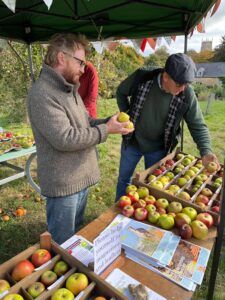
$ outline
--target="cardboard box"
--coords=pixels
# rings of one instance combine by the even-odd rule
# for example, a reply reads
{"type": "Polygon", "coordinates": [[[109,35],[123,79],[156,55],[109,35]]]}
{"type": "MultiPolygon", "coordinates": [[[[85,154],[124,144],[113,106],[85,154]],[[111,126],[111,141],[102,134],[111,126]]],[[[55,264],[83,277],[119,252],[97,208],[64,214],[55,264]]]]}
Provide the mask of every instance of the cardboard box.
{"type": "Polygon", "coordinates": [[[52,241],[49,233],[44,233],[40,239],[40,243],[34,245],[4,263],[0,267],[0,279],[5,279],[10,282],[11,288],[7,293],[1,295],[2,300],[6,294],[19,293],[25,300],[33,300],[33,298],[27,291],[31,284],[40,280],[41,275],[48,270],[52,270],[56,262],[60,260],[67,262],[70,268],[66,274],[58,278],[56,282],[36,298],[34,299],[40,300],[51,299],[52,294],[59,288],[65,287],[65,283],[68,277],[75,272],[83,273],[89,278],[89,286],[79,295],[79,299],[90,299],[95,296],[100,295],[105,297],[108,299],[115,298],[113,299],[123,300],[127,299],[125,296],[88,268],[53,241],[52,241]],[[16,264],[25,259],[29,259],[35,250],[42,248],[49,250],[52,255],[52,259],[44,265],[39,268],[31,274],[18,282],[15,282],[10,275],[16,264]]]}
{"type": "MultiPolygon", "coordinates": [[[[166,198],[169,202],[176,201],[180,202],[184,207],[188,206],[192,207],[196,209],[198,213],[208,211],[213,216],[214,220],[214,224],[217,225],[218,223],[219,214],[211,210],[211,207],[218,204],[220,202],[221,196],[222,185],[216,189],[212,187],[214,180],[219,176],[216,174],[210,174],[208,177],[198,189],[195,193],[192,189],[194,183],[195,177],[201,173],[204,168],[199,169],[199,171],[192,177],[188,180],[184,186],[180,187],[180,190],[175,195],[169,194],[166,190],[172,185],[177,185],[177,180],[188,170],[193,167],[199,158],[197,157],[187,166],[183,169],[168,183],[162,189],[158,189],[149,185],[153,182],[159,178],[165,175],[166,172],[172,171],[177,168],[184,158],[177,161],[165,171],[154,179],[149,183],[148,178],[153,172],[161,166],[164,166],[168,160],[173,160],[179,152],[179,148],[178,150],[171,153],[155,164],[151,167],[141,172],[136,173],[136,174],[132,180],[132,184],[139,186],[143,186],[149,188],[150,194],[157,198],[166,198]],[[205,208],[200,207],[195,201],[197,197],[201,192],[205,188],[209,188],[212,190],[213,194],[210,198],[209,202],[205,208]],[[179,198],[178,193],[182,191],[187,191],[192,198],[188,201],[179,198]]],[[[185,152],[181,154],[187,155],[185,152]]]]}

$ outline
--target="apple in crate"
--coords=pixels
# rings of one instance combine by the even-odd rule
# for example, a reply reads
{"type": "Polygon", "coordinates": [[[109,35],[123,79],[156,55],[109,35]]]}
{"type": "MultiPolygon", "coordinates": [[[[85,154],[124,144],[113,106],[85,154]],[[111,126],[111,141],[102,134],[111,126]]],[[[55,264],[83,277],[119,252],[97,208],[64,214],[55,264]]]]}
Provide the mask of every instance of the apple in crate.
{"type": "Polygon", "coordinates": [[[125,196],[121,196],[119,199],[118,204],[120,208],[122,208],[128,205],[131,205],[131,199],[127,196],[123,195],[125,196]]]}
{"type": "Polygon", "coordinates": [[[70,291],[76,296],[77,295],[82,291],[88,286],[88,279],[86,275],[82,273],[75,273],[71,275],[70,275],[66,281],[66,288],[70,291]]]}
{"type": "Polygon", "coordinates": [[[170,214],[170,212],[174,213],[178,213],[182,211],[182,207],[183,208],[181,203],[174,201],[170,203],[167,209],[170,214]]]}
{"type": "Polygon", "coordinates": [[[158,211],[160,215],[165,214],[166,214],[166,209],[162,207],[159,207],[156,209],[157,213],[158,211]]]}
{"type": "Polygon", "coordinates": [[[188,224],[184,224],[180,227],[180,231],[179,232],[182,239],[190,239],[192,236],[192,229],[190,225],[188,224]]]}
{"type": "Polygon", "coordinates": [[[195,202],[198,203],[200,202],[205,204],[206,206],[208,204],[209,200],[209,198],[208,197],[201,194],[200,194],[196,197],[195,202]]]}
{"type": "Polygon", "coordinates": [[[185,155],[181,153],[178,153],[175,158],[176,161],[183,159],[185,155]]]}
{"type": "Polygon", "coordinates": [[[191,221],[195,220],[197,215],[197,212],[194,208],[190,207],[186,207],[182,209],[182,213],[184,213],[190,217],[191,221]]]}
{"type": "Polygon", "coordinates": [[[191,222],[191,220],[189,216],[184,213],[181,212],[181,213],[176,214],[175,219],[174,217],[176,227],[180,228],[181,227],[185,224],[190,224],[191,222]]]}
{"type": "Polygon", "coordinates": [[[210,209],[214,212],[219,213],[220,209],[220,207],[218,206],[214,206],[210,209]]]}
{"type": "Polygon", "coordinates": [[[173,216],[167,214],[163,214],[162,216],[161,214],[158,220],[158,225],[162,228],[168,230],[172,229],[174,226],[175,222],[173,216]]]}
{"type": "Polygon", "coordinates": [[[134,207],[131,205],[125,205],[127,206],[123,207],[122,212],[123,215],[127,217],[129,217],[133,216],[134,212],[134,207]]]}
{"type": "Polygon", "coordinates": [[[49,286],[53,284],[57,279],[57,274],[51,270],[48,270],[44,272],[41,276],[41,281],[45,286],[49,286]]]}
{"type": "Polygon", "coordinates": [[[40,294],[44,292],[45,288],[45,285],[41,282],[37,282],[33,283],[28,289],[28,292],[33,298],[37,298],[40,294]]]}
{"type": "Polygon", "coordinates": [[[145,205],[147,206],[145,207],[148,212],[149,213],[157,211],[156,210],[156,206],[152,204],[147,204],[149,205],[145,205]]]}
{"type": "Polygon", "coordinates": [[[74,300],[74,294],[69,290],[65,288],[61,288],[57,290],[56,290],[51,297],[51,300],[74,300]]]}
{"type": "Polygon", "coordinates": [[[126,188],[126,193],[128,193],[132,191],[137,191],[137,187],[134,185],[128,185],[126,188]]]}
{"type": "Polygon", "coordinates": [[[144,198],[149,195],[149,191],[147,187],[140,187],[137,189],[138,195],[139,193],[139,198],[145,199],[144,198]]]}
{"type": "Polygon", "coordinates": [[[56,274],[57,276],[61,276],[65,274],[69,269],[69,266],[65,261],[61,260],[57,262],[56,263],[53,270],[56,274]]]}
{"type": "Polygon", "coordinates": [[[144,199],[146,203],[146,205],[150,204],[154,204],[156,201],[155,197],[151,195],[149,195],[144,198],[144,199]]]}
{"type": "Polygon", "coordinates": [[[208,234],[208,227],[202,222],[198,220],[193,220],[195,221],[192,221],[190,225],[191,225],[192,229],[192,233],[194,237],[201,240],[206,239],[206,238],[208,234]]]}
{"type": "Polygon", "coordinates": [[[182,191],[178,193],[180,194],[176,195],[183,200],[188,201],[190,201],[191,197],[189,193],[184,191],[182,191]]]}
{"type": "Polygon", "coordinates": [[[16,281],[19,281],[25,277],[31,274],[32,273],[34,269],[34,265],[28,260],[22,260],[14,267],[11,274],[12,278],[16,281]]]}
{"type": "Polygon", "coordinates": [[[156,200],[155,205],[158,209],[160,207],[166,209],[168,207],[169,203],[167,199],[163,198],[160,198],[156,200]]]}
{"type": "Polygon", "coordinates": [[[136,220],[142,221],[146,219],[148,214],[148,212],[145,208],[141,207],[143,208],[137,208],[134,213],[134,216],[136,220]]]}
{"type": "Polygon", "coordinates": [[[10,289],[10,285],[8,281],[3,279],[0,279],[0,297],[2,293],[10,289]]]}
{"type": "Polygon", "coordinates": [[[205,212],[203,213],[201,213],[197,215],[196,220],[198,220],[202,222],[209,228],[212,226],[213,226],[213,218],[209,213],[205,212]]]}
{"type": "Polygon", "coordinates": [[[183,187],[187,182],[187,179],[183,177],[181,177],[177,179],[177,184],[179,187],[183,187]]]}
{"type": "Polygon", "coordinates": [[[205,196],[210,197],[214,194],[213,193],[209,188],[203,188],[201,192],[201,194],[205,196]]]}
{"type": "Polygon", "coordinates": [[[126,196],[130,198],[132,203],[133,203],[139,200],[139,195],[137,191],[131,191],[127,193],[126,196]]]}
{"type": "Polygon", "coordinates": [[[5,300],[24,300],[24,299],[21,295],[16,293],[11,293],[13,294],[8,294],[2,299],[5,300]]]}
{"type": "Polygon", "coordinates": [[[154,181],[150,183],[150,187],[152,187],[158,189],[163,189],[163,185],[162,182],[158,181],[160,180],[155,180],[157,181],[154,181]]]}
{"type": "Polygon", "coordinates": [[[170,185],[168,189],[174,193],[177,193],[180,189],[181,188],[177,185],[171,185],[171,187],[170,185]]]}
{"type": "Polygon", "coordinates": [[[150,223],[155,224],[157,223],[160,216],[160,213],[156,211],[152,212],[150,212],[149,211],[148,216],[147,218],[150,223]]]}
{"type": "Polygon", "coordinates": [[[164,172],[162,170],[158,168],[159,169],[156,169],[151,173],[156,176],[156,177],[162,174],[164,172]]]}
{"type": "Polygon", "coordinates": [[[32,254],[31,261],[35,267],[39,267],[48,261],[51,260],[51,254],[48,250],[44,249],[38,249],[32,254]]]}
{"type": "Polygon", "coordinates": [[[141,199],[137,201],[133,204],[134,209],[141,208],[142,207],[146,207],[146,202],[142,199],[141,199]]]}

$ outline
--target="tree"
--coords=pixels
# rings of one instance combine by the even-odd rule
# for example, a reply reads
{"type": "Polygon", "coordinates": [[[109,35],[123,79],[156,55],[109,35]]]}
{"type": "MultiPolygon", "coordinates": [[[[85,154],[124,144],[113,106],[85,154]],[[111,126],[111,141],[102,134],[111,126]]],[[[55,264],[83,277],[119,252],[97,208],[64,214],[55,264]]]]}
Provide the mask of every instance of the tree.
{"type": "Polygon", "coordinates": [[[212,57],[212,61],[217,62],[224,62],[225,60],[225,36],[222,36],[221,42],[215,49],[215,54],[213,58],[212,57]]]}
{"type": "Polygon", "coordinates": [[[195,63],[199,63],[210,62],[214,56],[214,52],[209,50],[205,50],[200,52],[199,53],[194,50],[189,50],[188,52],[187,50],[187,55],[191,57],[195,63]]]}
{"type": "Polygon", "coordinates": [[[169,55],[169,54],[166,47],[164,46],[161,47],[154,52],[156,53],[151,54],[145,61],[145,65],[151,66],[164,67],[165,65],[165,63],[169,55]]]}

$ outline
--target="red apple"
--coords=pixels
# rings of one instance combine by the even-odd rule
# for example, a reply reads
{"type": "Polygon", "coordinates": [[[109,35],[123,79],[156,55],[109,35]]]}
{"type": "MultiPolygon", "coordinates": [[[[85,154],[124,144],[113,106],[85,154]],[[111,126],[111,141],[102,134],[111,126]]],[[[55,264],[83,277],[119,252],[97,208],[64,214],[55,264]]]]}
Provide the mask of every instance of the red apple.
{"type": "Polygon", "coordinates": [[[196,203],[200,202],[205,204],[206,206],[208,204],[209,200],[209,198],[207,196],[200,194],[196,197],[195,201],[196,203]]]}
{"type": "Polygon", "coordinates": [[[147,196],[144,198],[144,199],[146,203],[146,205],[150,204],[154,204],[156,201],[155,197],[151,195],[147,196]]]}
{"type": "Polygon", "coordinates": [[[192,236],[192,229],[190,225],[188,224],[183,224],[180,228],[180,234],[181,238],[186,239],[190,239],[192,236]]]}
{"type": "Polygon", "coordinates": [[[213,225],[213,218],[209,213],[205,212],[203,213],[199,213],[196,218],[196,220],[198,220],[202,222],[209,228],[213,225]]]}
{"type": "Polygon", "coordinates": [[[178,213],[177,215],[176,213],[175,219],[174,217],[176,227],[180,228],[183,224],[190,224],[191,222],[191,220],[189,216],[184,213],[178,213]]]}
{"type": "Polygon", "coordinates": [[[121,196],[119,199],[118,204],[120,208],[123,208],[124,206],[131,205],[131,199],[127,196],[121,196]]]}
{"type": "Polygon", "coordinates": [[[166,160],[165,164],[172,166],[173,166],[175,162],[173,161],[175,160],[169,159],[167,160],[166,160]]]}
{"type": "Polygon", "coordinates": [[[45,249],[38,249],[32,254],[31,261],[35,267],[38,267],[42,265],[51,259],[51,255],[49,251],[45,249]]]}
{"type": "Polygon", "coordinates": [[[53,284],[57,279],[57,277],[56,273],[50,270],[48,270],[44,272],[41,276],[41,281],[45,286],[49,286],[53,284]]]}
{"type": "Polygon", "coordinates": [[[158,169],[155,169],[152,173],[153,175],[158,176],[162,174],[163,173],[162,170],[158,169]]]}
{"type": "Polygon", "coordinates": [[[34,265],[28,260],[23,260],[17,264],[13,269],[12,273],[11,274],[12,277],[15,281],[19,281],[25,277],[29,275],[33,272],[34,268],[34,265]]]}
{"type": "Polygon", "coordinates": [[[6,132],[5,135],[6,138],[12,138],[13,137],[13,133],[11,132],[6,132]]]}
{"type": "Polygon", "coordinates": [[[220,207],[218,206],[214,206],[210,209],[214,212],[219,213],[220,209],[220,207]]]}
{"type": "Polygon", "coordinates": [[[165,214],[166,214],[166,209],[162,207],[158,207],[156,210],[160,215],[165,214]]]}
{"type": "Polygon", "coordinates": [[[129,217],[133,216],[134,212],[134,207],[130,205],[125,205],[127,206],[123,207],[122,212],[123,215],[127,217],[129,217]]]}
{"type": "Polygon", "coordinates": [[[165,172],[167,170],[165,166],[164,167],[163,165],[158,168],[163,172],[165,172]]]}
{"type": "Polygon", "coordinates": [[[139,200],[139,194],[135,191],[131,191],[127,193],[126,196],[130,198],[132,203],[133,203],[139,200]]]}
{"type": "Polygon", "coordinates": [[[146,219],[148,214],[147,210],[146,209],[142,207],[143,208],[137,208],[134,213],[134,216],[136,220],[142,221],[146,219]]]}
{"type": "Polygon", "coordinates": [[[137,201],[133,204],[134,209],[141,208],[142,207],[146,207],[146,202],[142,199],[141,199],[137,201]]]}

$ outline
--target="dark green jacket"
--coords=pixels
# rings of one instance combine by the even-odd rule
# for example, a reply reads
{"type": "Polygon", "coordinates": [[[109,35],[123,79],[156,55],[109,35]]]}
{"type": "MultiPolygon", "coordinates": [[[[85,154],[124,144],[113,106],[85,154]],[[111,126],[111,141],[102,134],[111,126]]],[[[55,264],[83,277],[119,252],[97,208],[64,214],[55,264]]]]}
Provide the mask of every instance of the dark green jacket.
{"type": "MultiPolygon", "coordinates": [[[[206,125],[195,94],[192,87],[188,86],[184,92],[184,101],[177,111],[176,116],[176,121],[173,130],[169,152],[171,152],[176,146],[178,144],[181,131],[180,124],[183,118],[186,122],[192,137],[196,144],[200,152],[201,156],[212,152],[211,147],[210,137],[208,129],[206,125]]],[[[138,85],[152,79],[159,74],[163,72],[163,69],[154,69],[150,70],[138,69],[120,84],[117,90],[117,101],[120,111],[124,111],[130,113],[136,98],[136,94],[138,87],[138,85]]],[[[133,134],[133,141],[135,138],[133,134]]]]}

